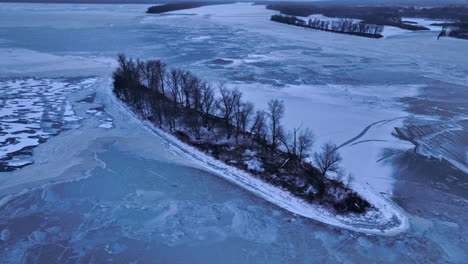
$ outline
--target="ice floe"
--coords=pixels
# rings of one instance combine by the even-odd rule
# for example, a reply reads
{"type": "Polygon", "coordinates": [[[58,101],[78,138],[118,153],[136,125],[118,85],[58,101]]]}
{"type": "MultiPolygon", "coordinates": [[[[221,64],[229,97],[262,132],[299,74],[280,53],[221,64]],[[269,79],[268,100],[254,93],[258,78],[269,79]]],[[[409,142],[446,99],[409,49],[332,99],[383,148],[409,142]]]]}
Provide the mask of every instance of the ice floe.
{"type": "Polygon", "coordinates": [[[0,93],[1,97],[0,104],[1,108],[0,115],[0,171],[7,171],[33,163],[30,158],[24,158],[32,155],[32,148],[44,142],[51,136],[56,135],[62,131],[70,128],[66,125],[78,123],[82,119],[76,115],[72,105],[66,98],[70,94],[76,91],[91,86],[96,80],[96,78],[87,78],[79,82],[62,79],[38,79],[30,78],[28,79],[13,79],[0,81],[0,93]]]}

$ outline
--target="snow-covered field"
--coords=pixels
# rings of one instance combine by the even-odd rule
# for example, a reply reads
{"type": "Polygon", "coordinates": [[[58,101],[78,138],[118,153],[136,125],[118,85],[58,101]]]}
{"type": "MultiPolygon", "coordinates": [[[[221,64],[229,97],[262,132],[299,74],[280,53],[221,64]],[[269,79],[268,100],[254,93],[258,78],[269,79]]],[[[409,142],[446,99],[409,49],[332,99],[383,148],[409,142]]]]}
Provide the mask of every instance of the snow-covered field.
{"type": "MultiPolygon", "coordinates": [[[[273,11],[250,4],[208,6],[165,15],[145,15],[146,5],[68,5],[4,4],[0,7],[0,70],[2,92],[16,82],[16,88],[7,91],[28,90],[17,96],[22,101],[0,108],[0,115],[22,115],[35,125],[40,111],[49,113],[46,106],[57,107],[54,120],[80,124],[47,139],[32,150],[32,164],[16,171],[0,173],[0,249],[0,263],[49,262],[52,257],[63,263],[69,261],[104,263],[122,259],[142,262],[185,263],[189,254],[191,263],[315,263],[371,263],[378,259],[382,263],[462,263],[468,258],[466,244],[466,173],[447,163],[414,154],[412,144],[392,136],[395,127],[410,128],[423,144],[418,150],[423,154],[466,164],[460,156],[466,146],[466,97],[468,64],[466,60],[467,41],[447,38],[437,41],[437,31],[407,33],[377,40],[298,28],[268,21],[273,11]],[[109,94],[110,76],[118,52],[142,58],[161,58],[171,65],[190,70],[209,81],[227,80],[229,85],[242,90],[246,99],[255,102],[257,108],[264,108],[268,98],[280,98],[286,102],[285,126],[292,127],[302,124],[311,128],[317,136],[316,148],[330,140],[339,145],[344,159],[343,167],[356,178],[355,188],[369,190],[385,204],[393,206],[408,218],[409,230],[394,236],[366,235],[340,228],[339,218],[323,218],[288,198],[252,185],[248,178],[225,169],[219,164],[207,164],[201,155],[189,158],[169,141],[163,140],[120,107],[109,94]],[[37,105],[39,85],[42,89],[40,100],[53,99],[45,105],[37,105]],[[239,188],[235,184],[241,185],[272,203],[239,188]],[[97,75],[82,88],[78,83],[97,75]],[[54,95],[53,86],[65,95],[54,95]],[[78,86],[77,90],[67,91],[67,87],[78,86]]],[[[20,142],[29,136],[19,133],[20,142]]],[[[8,134],[19,130],[9,127],[8,134]]]]}

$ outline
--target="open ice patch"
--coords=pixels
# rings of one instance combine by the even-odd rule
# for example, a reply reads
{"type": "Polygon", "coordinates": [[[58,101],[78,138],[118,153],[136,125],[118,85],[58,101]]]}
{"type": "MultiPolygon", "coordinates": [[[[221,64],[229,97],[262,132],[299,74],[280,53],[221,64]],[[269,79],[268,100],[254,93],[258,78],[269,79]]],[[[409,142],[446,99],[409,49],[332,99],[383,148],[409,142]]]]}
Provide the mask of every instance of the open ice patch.
{"type": "Polygon", "coordinates": [[[16,79],[0,81],[0,171],[10,171],[32,163],[32,148],[44,142],[51,136],[58,135],[61,131],[75,127],[78,125],[81,118],[76,116],[71,103],[67,101],[66,96],[77,90],[88,87],[96,81],[96,78],[90,78],[80,81],[70,81],[62,79],[31,79],[16,79]]]}
{"type": "Polygon", "coordinates": [[[87,110],[86,113],[87,114],[91,116],[93,116],[98,120],[99,124],[97,127],[100,128],[104,128],[109,129],[114,127],[113,123],[113,119],[111,117],[106,111],[103,105],[98,107],[92,108],[87,110]]]}

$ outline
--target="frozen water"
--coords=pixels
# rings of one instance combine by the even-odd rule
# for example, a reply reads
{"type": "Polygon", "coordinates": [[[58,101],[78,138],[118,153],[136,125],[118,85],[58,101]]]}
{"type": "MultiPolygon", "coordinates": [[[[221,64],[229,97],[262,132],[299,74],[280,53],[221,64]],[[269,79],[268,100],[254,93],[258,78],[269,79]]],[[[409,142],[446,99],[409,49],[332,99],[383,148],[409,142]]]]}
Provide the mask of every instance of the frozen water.
{"type": "Polygon", "coordinates": [[[73,127],[81,119],[75,115],[72,105],[66,100],[65,96],[94,82],[96,78],[90,78],[81,82],[61,80],[45,79],[16,79],[0,82],[0,95],[2,99],[0,103],[1,108],[0,115],[0,171],[10,171],[31,163],[30,159],[24,160],[25,156],[32,155],[32,148],[44,142],[51,136],[56,135],[65,130],[73,127]]]}
{"type": "MultiPolygon", "coordinates": [[[[16,165],[35,163],[14,171],[1,173],[0,192],[0,262],[7,263],[97,263],[138,261],[144,263],[316,263],[463,263],[467,258],[467,175],[461,168],[466,165],[466,113],[468,69],[466,41],[447,38],[437,41],[437,31],[398,34],[378,40],[297,28],[268,21],[273,11],[248,4],[209,6],[166,15],[145,15],[146,5],[75,5],[1,4],[0,9],[0,73],[3,82],[16,83],[12,91],[45,83],[43,94],[37,98],[35,88],[24,92],[17,104],[6,104],[2,94],[1,122],[23,130],[30,124],[18,123],[18,113],[32,120],[42,119],[40,100],[48,98],[53,119],[80,123],[35,147],[33,156],[21,154],[8,161],[16,165]],[[316,147],[330,139],[341,146],[345,169],[356,177],[357,182],[384,195],[406,211],[411,227],[407,232],[391,237],[368,235],[348,231],[295,215],[263,200],[208,172],[210,167],[188,159],[116,106],[108,90],[117,52],[144,58],[162,58],[171,65],[185,68],[210,81],[225,80],[243,91],[246,98],[262,108],[271,97],[285,99],[287,111],[284,123],[288,126],[308,125],[317,135],[316,147]],[[88,80],[65,96],[53,94],[77,80],[88,80]],[[391,135],[397,126],[413,136],[406,142],[391,135]],[[413,152],[415,143],[420,154],[437,157],[431,160],[413,152]]],[[[41,123],[33,123],[31,130],[42,131],[41,123]]],[[[28,133],[19,136],[27,144],[28,133]]]]}

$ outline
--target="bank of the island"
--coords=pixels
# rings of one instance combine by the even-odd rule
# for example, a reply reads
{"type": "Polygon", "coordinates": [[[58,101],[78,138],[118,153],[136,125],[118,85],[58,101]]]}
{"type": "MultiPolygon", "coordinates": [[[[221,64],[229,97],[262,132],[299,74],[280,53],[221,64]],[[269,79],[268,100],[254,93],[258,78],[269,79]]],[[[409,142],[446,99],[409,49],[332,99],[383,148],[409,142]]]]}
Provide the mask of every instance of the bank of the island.
{"type": "Polygon", "coordinates": [[[116,97],[145,124],[152,128],[155,133],[213,172],[267,200],[291,212],[332,225],[360,232],[388,235],[398,234],[408,228],[408,222],[403,211],[370,189],[359,186],[343,175],[343,171],[339,165],[341,158],[335,145],[330,143],[322,146],[320,151],[309,157],[314,139],[309,129],[303,128],[293,128],[289,130],[282,127],[281,120],[285,110],[282,100],[270,100],[267,110],[255,110],[253,103],[243,101],[241,92],[236,89],[230,89],[221,82],[215,86],[200,79],[191,73],[180,69],[167,70],[167,65],[159,60],[137,61],[119,55],[119,66],[113,74],[113,91],[116,97]],[[314,159],[314,166],[309,161],[314,159]]]}

